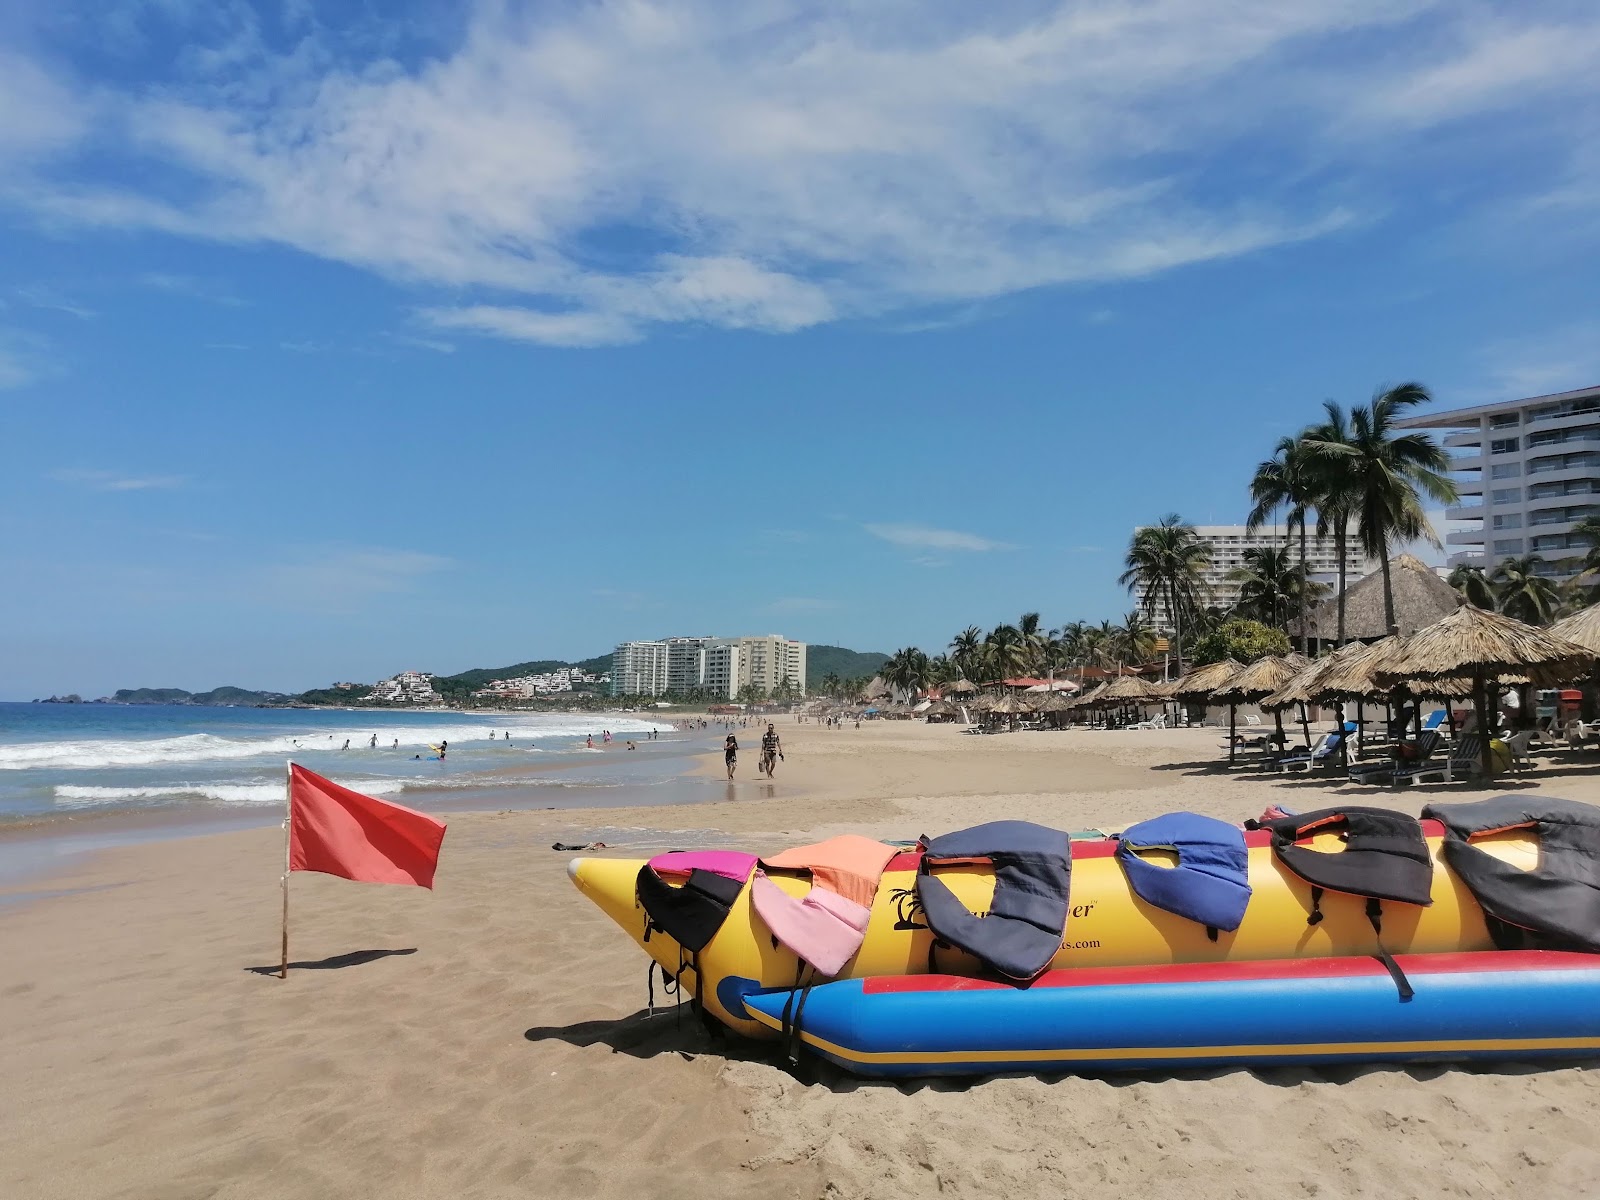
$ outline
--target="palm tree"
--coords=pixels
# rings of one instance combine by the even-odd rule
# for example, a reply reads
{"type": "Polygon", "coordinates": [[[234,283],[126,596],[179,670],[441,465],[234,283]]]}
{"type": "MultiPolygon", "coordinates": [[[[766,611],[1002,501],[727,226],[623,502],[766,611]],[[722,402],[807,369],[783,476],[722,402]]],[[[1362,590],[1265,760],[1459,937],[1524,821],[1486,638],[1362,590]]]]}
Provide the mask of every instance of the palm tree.
{"type": "Polygon", "coordinates": [[[997,679],[1013,677],[1027,668],[1029,650],[1019,629],[1009,624],[1000,624],[985,637],[986,665],[997,679]]]}
{"type": "Polygon", "coordinates": [[[1304,590],[1299,587],[1299,569],[1291,562],[1285,549],[1269,546],[1248,548],[1241,554],[1242,564],[1228,573],[1228,581],[1239,585],[1239,597],[1234,613],[1280,629],[1297,596],[1303,598],[1304,590]]]}
{"type": "MultiPolygon", "coordinates": [[[[1273,457],[1258,464],[1250,486],[1253,506],[1247,517],[1246,526],[1248,532],[1256,532],[1280,507],[1285,508],[1285,541],[1298,529],[1301,573],[1305,575],[1307,559],[1307,525],[1309,514],[1317,498],[1315,486],[1318,478],[1305,433],[1298,436],[1281,438],[1274,449],[1273,457]]],[[[1309,642],[1305,589],[1301,589],[1300,598],[1301,637],[1302,651],[1307,649],[1309,642]]]]}
{"type": "Polygon", "coordinates": [[[925,683],[931,686],[950,682],[958,677],[954,664],[947,655],[939,654],[929,658],[925,683]]]}
{"type": "Polygon", "coordinates": [[[1157,636],[1154,628],[1136,608],[1125,615],[1121,625],[1113,627],[1111,634],[1111,648],[1117,662],[1122,665],[1145,663],[1154,652],[1157,636]]]}
{"type": "Polygon", "coordinates": [[[1198,538],[1194,528],[1175,513],[1164,516],[1156,525],[1136,530],[1125,558],[1125,569],[1117,581],[1128,589],[1143,588],[1145,613],[1152,616],[1158,603],[1163,604],[1173,627],[1173,638],[1178,666],[1181,672],[1185,617],[1197,613],[1205,599],[1206,588],[1201,572],[1211,559],[1210,547],[1198,538]]]}
{"type": "Polygon", "coordinates": [[[905,693],[908,698],[913,697],[924,687],[928,678],[930,661],[925,653],[914,647],[907,647],[896,652],[880,669],[881,676],[890,687],[905,693]]]}
{"type": "Polygon", "coordinates": [[[982,631],[976,626],[970,625],[954,637],[949,645],[950,657],[963,677],[969,679],[978,674],[982,655],[982,631]]]}
{"type": "Polygon", "coordinates": [[[1496,566],[1489,577],[1494,586],[1499,609],[1506,615],[1533,625],[1546,625],[1551,621],[1561,602],[1560,589],[1553,579],[1538,574],[1537,570],[1545,561],[1538,553],[1506,559],[1496,566]]]}
{"type": "Polygon", "coordinates": [[[1391,541],[1425,539],[1437,546],[1438,540],[1426,518],[1419,491],[1439,503],[1449,504],[1459,498],[1455,484],[1444,474],[1450,464],[1443,450],[1425,433],[1396,433],[1395,422],[1405,411],[1432,400],[1427,389],[1414,381],[1379,392],[1366,406],[1350,412],[1350,438],[1345,444],[1308,437],[1308,453],[1329,461],[1329,470],[1337,462],[1351,479],[1359,540],[1366,555],[1379,561],[1382,575],[1386,622],[1391,633],[1397,633],[1389,555],[1391,541]]]}
{"type": "Polygon", "coordinates": [[[1043,645],[1048,635],[1041,625],[1041,615],[1037,612],[1026,612],[1021,615],[1016,627],[1021,639],[1026,658],[1025,670],[1031,674],[1037,674],[1040,667],[1043,645]]]}
{"type": "Polygon", "coordinates": [[[1448,577],[1448,583],[1460,593],[1467,603],[1484,610],[1495,611],[1497,607],[1494,590],[1488,578],[1480,567],[1463,564],[1454,568],[1448,577]]]}
{"type": "Polygon", "coordinates": [[[1327,420],[1309,428],[1301,435],[1317,517],[1316,531],[1319,538],[1332,535],[1338,563],[1337,596],[1337,645],[1345,645],[1348,535],[1352,518],[1359,509],[1359,493],[1343,461],[1327,452],[1327,447],[1350,446],[1351,438],[1349,419],[1340,405],[1326,400],[1323,405],[1327,420]]]}

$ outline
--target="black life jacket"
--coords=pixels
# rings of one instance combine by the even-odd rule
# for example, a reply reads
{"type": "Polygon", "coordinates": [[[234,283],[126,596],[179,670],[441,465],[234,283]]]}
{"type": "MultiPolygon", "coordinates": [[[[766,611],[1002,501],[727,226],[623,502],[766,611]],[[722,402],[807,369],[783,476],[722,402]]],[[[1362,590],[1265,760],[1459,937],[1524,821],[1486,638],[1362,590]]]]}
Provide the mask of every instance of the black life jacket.
{"type": "Polygon", "coordinates": [[[1007,978],[1029,981],[1046,968],[1060,947],[1067,918],[1070,877],[1070,835],[1023,821],[998,821],[920,841],[923,852],[916,883],[917,895],[935,938],[962,949],[1007,978]],[[974,915],[930,870],[942,864],[968,863],[986,859],[994,866],[994,893],[987,916],[974,915]]]}
{"type": "MultiPolygon", "coordinates": [[[[679,965],[674,973],[662,968],[663,981],[669,995],[678,990],[684,970],[694,970],[696,983],[692,1006],[708,1030],[720,1035],[720,1028],[704,1008],[698,955],[721,928],[756,862],[755,855],[729,855],[724,858],[740,860],[720,871],[691,867],[682,885],[675,887],[660,876],[657,866],[669,869],[674,859],[693,861],[694,853],[661,855],[642,866],[636,877],[636,900],[646,913],[645,942],[658,930],[673,938],[679,946],[679,965]],[[740,865],[744,865],[743,877],[737,877],[740,865]]],[[[657,964],[652,960],[647,980],[649,1009],[654,1010],[654,972],[657,964]]]]}
{"type": "Polygon", "coordinates": [[[1448,829],[1442,852],[1448,865],[1469,889],[1484,909],[1492,936],[1500,948],[1575,949],[1600,952],[1600,807],[1554,797],[1506,795],[1479,801],[1428,805],[1423,815],[1441,821],[1448,829]],[[1529,871],[1498,859],[1471,842],[1473,836],[1525,828],[1539,841],[1539,863],[1529,871]]]}
{"type": "Polygon", "coordinates": [[[1396,811],[1364,807],[1349,807],[1281,817],[1253,823],[1271,832],[1274,855],[1286,869],[1311,885],[1311,906],[1307,923],[1314,926],[1322,921],[1321,900],[1324,892],[1330,890],[1367,898],[1366,914],[1378,938],[1377,955],[1393,979],[1402,1000],[1409,1000],[1414,993],[1404,973],[1380,941],[1382,902],[1387,900],[1427,907],[1432,903],[1433,864],[1418,819],[1396,811]],[[1319,833],[1338,833],[1345,846],[1338,852],[1323,852],[1296,843],[1319,833]]]}

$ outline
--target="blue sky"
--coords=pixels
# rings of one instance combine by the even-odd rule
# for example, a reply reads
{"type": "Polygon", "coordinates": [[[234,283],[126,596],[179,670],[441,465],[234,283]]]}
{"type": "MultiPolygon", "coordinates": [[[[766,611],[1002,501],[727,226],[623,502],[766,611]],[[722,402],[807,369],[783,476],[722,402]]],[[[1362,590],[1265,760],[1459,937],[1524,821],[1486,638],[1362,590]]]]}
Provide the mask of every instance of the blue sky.
{"type": "Polygon", "coordinates": [[[217,0],[20,1],[0,13],[0,399],[8,466],[0,476],[0,698],[142,685],[301,688],[337,679],[593,654],[628,636],[771,631],[860,648],[941,647],[957,629],[1040,609],[1049,623],[1119,616],[1130,604],[1113,580],[1132,525],[1175,509],[1198,523],[1239,520],[1251,466],[1330,398],[1358,404],[1378,385],[1419,378],[1449,407],[1600,382],[1600,12],[1592,3],[1389,0],[804,5],[785,2],[425,5],[217,0]]]}

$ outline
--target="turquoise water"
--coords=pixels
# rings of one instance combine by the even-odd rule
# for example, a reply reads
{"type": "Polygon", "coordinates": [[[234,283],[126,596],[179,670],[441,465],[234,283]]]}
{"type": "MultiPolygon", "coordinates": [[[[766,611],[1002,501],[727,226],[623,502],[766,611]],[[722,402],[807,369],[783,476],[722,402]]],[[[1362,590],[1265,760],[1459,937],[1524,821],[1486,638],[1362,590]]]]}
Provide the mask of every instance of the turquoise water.
{"type": "Polygon", "coordinates": [[[703,750],[710,735],[682,735],[648,714],[513,714],[27,704],[0,703],[0,823],[78,814],[159,812],[184,816],[259,813],[263,820],[274,820],[284,801],[284,766],[290,759],[357,790],[425,809],[472,807],[584,807],[700,799],[703,781],[684,777],[690,755],[703,750]],[[603,729],[610,729],[618,741],[610,751],[586,749],[586,736],[601,746],[603,729]],[[445,761],[435,761],[431,745],[450,743],[445,761]],[[638,750],[620,748],[630,738],[638,750]]]}

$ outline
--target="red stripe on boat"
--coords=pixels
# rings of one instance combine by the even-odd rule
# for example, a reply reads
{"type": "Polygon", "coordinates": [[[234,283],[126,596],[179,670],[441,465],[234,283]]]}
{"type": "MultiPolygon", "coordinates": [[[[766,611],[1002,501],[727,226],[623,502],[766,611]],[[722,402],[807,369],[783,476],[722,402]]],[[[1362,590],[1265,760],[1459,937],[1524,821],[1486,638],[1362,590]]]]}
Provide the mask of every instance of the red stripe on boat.
{"type": "MultiPolygon", "coordinates": [[[[1360,977],[1386,974],[1386,969],[1375,957],[1348,957],[1062,969],[1047,971],[1030,985],[1031,989],[1088,986],[1360,977]]],[[[1481,971],[1506,972],[1541,970],[1600,970],[1600,954],[1548,951],[1480,951],[1395,956],[1408,975],[1452,974],[1481,971]]],[[[1013,984],[971,977],[921,974],[917,975],[869,977],[863,980],[863,995],[899,993],[1015,989],[1013,984]]]]}

